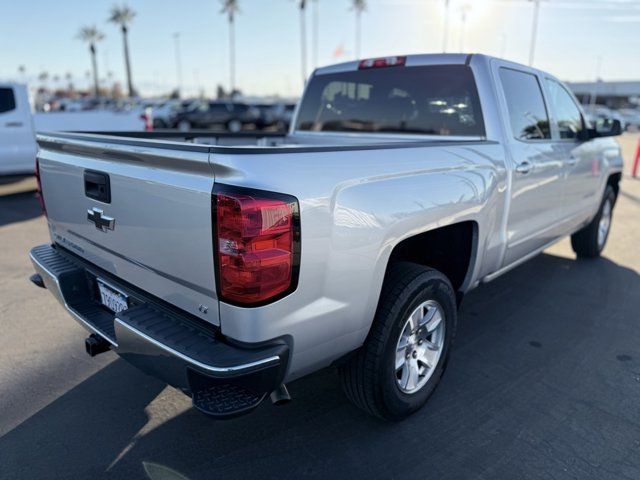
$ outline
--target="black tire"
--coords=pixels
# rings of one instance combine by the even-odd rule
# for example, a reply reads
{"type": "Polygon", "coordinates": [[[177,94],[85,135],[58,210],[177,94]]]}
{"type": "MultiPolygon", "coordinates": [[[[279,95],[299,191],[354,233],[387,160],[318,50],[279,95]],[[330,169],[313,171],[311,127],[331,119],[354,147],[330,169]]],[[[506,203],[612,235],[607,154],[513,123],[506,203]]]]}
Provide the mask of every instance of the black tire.
{"type": "Polygon", "coordinates": [[[243,126],[241,122],[239,120],[233,119],[227,122],[225,126],[227,131],[231,133],[237,133],[241,131],[243,126]]]}
{"type": "Polygon", "coordinates": [[[373,415],[386,420],[401,420],[421,408],[435,389],[445,369],[451,344],[454,337],[457,321],[457,310],[455,293],[448,279],[439,271],[408,262],[400,262],[391,266],[385,280],[376,314],[369,334],[363,346],[345,363],[340,366],[340,375],[343,389],[346,395],[356,406],[373,415]],[[435,300],[442,308],[444,326],[444,339],[441,354],[428,381],[417,391],[409,394],[402,391],[397,380],[395,366],[396,347],[408,317],[420,304],[428,300],[435,300]]]}
{"type": "Polygon", "coordinates": [[[612,212],[616,199],[616,195],[614,190],[609,184],[605,190],[600,207],[596,215],[588,225],[571,236],[571,245],[578,258],[594,258],[599,257],[606,244],[610,229],[610,225],[604,237],[604,241],[599,242],[598,234],[600,223],[606,203],[610,201],[610,207],[612,212]]]}
{"type": "Polygon", "coordinates": [[[186,132],[191,130],[194,126],[192,123],[187,120],[182,120],[178,122],[177,121],[176,127],[179,131],[186,132]]]}

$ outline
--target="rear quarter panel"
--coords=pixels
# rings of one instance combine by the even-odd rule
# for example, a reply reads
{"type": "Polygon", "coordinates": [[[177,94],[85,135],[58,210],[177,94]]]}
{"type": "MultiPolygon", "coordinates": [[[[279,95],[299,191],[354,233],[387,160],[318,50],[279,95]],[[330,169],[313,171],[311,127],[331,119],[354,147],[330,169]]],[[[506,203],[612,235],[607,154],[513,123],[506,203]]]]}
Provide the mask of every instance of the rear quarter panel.
{"type": "Polygon", "coordinates": [[[374,316],[389,256],[395,245],[413,235],[446,225],[469,220],[476,221],[479,230],[478,257],[466,284],[471,285],[482,273],[498,267],[501,243],[499,230],[506,191],[503,147],[493,142],[480,142],[475,144],[408,148],[389,148],[343,151],[310,152],[230,155],[215,152],[210,155],[217,182],[296,195],[300,202],[302,243],[300,277],[297,290],[279,301],[259,308],[243,308],[220,303],[221,328],[224,334],[241,341],[257,342],[284,335],[292,338],[293,354],[289,376],[294,378],[330,363],[334,359],[360,346],[366,337],[374,316]]]}

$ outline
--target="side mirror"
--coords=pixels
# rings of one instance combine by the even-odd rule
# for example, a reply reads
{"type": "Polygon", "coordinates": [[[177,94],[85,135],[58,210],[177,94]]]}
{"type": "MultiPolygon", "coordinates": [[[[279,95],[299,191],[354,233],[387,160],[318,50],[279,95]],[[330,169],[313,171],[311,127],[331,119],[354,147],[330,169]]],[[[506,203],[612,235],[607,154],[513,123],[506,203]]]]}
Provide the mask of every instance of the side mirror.
{"type": "Polygon", "coordinates": [[[606,118],[601,118],[596,120],[595,125],[595,137],[604,137],[617,136],[622,134],[622,126],[620,121],[616,119],[606,118]]]}

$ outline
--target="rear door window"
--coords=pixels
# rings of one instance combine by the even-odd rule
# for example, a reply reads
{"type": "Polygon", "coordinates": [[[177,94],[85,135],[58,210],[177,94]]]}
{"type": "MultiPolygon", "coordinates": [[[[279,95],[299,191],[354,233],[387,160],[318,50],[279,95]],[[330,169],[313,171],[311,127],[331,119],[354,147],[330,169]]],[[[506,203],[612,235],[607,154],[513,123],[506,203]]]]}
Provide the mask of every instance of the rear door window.
{"type": "Polygon", "coordinates": [[[508,68],[500,68],[500,77],[507,105],[512,132],[515,138],[521,140],[532,141],[547,140],[551,138],[549,119],[540,85],[536,76],[532,74],[508,68]]]}
{"type": "Polygon", "coordinates": [[[0,114],[12,111],[16,109],[15,95],[12,88],[0,88],[0,114]]]}
{"type": "Polygon", "coordinates": [[[485,136],[485,131],[480,103],[474,77],[470,67],[463,65],[406,67],[402,66],[370,69],[319,75],[313,77],[306,91],[300,107],[296,128],[302,131],[329,132],[403,133],[436,135],[485,136]]]}
{"type": "Polygon", "coordinates": [[[210,111],[214,113],[224,113],[229,112],[230,108],[227,104],[219,103],[210,103],[209,108],[210,111]]]}

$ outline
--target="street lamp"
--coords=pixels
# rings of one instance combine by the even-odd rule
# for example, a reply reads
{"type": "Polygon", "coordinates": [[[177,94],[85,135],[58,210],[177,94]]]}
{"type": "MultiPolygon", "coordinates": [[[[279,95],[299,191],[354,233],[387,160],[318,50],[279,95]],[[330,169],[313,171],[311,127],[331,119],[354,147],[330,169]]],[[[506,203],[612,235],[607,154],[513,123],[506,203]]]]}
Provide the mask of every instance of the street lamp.
{"type": "Polygon", "coordinates": [[[182,67],[181,63],[180,40],[180,32],[173,33],[175,48],[176,71],[177,79],[177,87],[178,97],[180,97],[182,93],[182,67]]]}
{"type": "Polygon", "coordinates": [[[540,5],[540,0],[528,0],[534,2],[534,6],[533,19],[531,39],[530,45],[529,60],[529,66],[533,65],[536,44],[538,24],[539,11],[540,5]]]}
{"type": "Polygon", "coordinates": [[[443,45],[442,49],[443,53],[446,53],[447,49],[447,45],[449,25],[449,16],[450,4],[450,0],[444,0],[445,4],[444,24],[443,29],[443,45]]]}
{"type": "Polygon", "coordinates": [[[461,15],[460,38],[460,52],[464,52],[464,40],[465,26],[467,18],[468,13],[471,11],[472,7],[470,3],[466,3],[461,6],[460,11],[461,15]]]}

